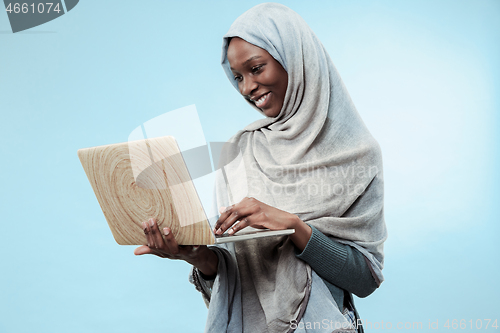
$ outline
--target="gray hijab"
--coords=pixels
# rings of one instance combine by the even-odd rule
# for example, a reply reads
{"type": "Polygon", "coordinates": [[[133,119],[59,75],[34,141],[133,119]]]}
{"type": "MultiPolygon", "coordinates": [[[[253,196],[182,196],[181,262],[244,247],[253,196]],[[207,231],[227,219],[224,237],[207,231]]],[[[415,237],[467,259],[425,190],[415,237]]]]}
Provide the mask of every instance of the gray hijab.
{"type": "MultiPolygon", "coordinates": [[[[236,203],[246,196],[253,197],[276,208],[298,215],[303,221],[315,227],[328,236],[356,248],[363,253],[370,263],[376,280],[382,283],[383,243],[387,236],[383,214],[383,184],[381,150],[363,123],[338,73],[324,47],[303,19],[291,9],[279,4],[265,3],[252,8],[239,17],[231,26],[223,41],[222,65],[233,86],[238,89],[226,56],[229,37],[238,37],[269,52],[288,72],[288,86],[282,110],[277,117],[258,120],[235,134],[224,154],[231,162],[224,167],[225,175],[217,177],[217,203],[218,207],[236,203]],[[231,151],[236,145],[238,152],[231,151]]],[[[299,318],[306,307],[311,281],[311,268],[303,261],[296,258],[294,245],[286,236],[235,243],[230,251],[237,262],[241,287],[243,327],[250,327],[257,322],[265,323],[268,332],[288,332],[290,321],[299,318]]]]}

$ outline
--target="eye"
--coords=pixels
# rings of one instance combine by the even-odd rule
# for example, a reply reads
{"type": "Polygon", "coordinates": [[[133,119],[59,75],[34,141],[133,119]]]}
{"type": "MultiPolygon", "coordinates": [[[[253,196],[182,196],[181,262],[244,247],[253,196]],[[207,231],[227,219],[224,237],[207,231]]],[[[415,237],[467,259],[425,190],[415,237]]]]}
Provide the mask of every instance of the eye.
{"type": "Polygon", "coordinates": [[[238,81],[236,82],[241,82],[242,81],[242,77],[238,75],[235,75],[234,78],[234,80],[238,81]]]}
{"type": "Polygon", "coordinates": [[[264,65],[256,65],[258,66],[253,66],[251,69],[252,73],[256,74],[260,72],[262,70],[263,66],[264,65]]]}

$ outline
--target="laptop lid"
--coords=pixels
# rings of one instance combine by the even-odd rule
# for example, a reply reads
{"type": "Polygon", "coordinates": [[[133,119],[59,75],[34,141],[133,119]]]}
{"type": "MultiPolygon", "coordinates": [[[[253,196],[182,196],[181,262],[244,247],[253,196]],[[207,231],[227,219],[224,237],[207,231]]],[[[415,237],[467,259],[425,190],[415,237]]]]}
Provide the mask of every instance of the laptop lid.
{"type": "Polygon", "coordinates": [[[156,218],[160,230],[164,227],[170,228],[179,245],[202,245],[215,244],[214,236],[175,139],[171,135],[116,144],[80,149],[78,155],[80,160],[116,242],[121,245],[146,245],[146,238],[143,232],[141,223],[151,218],[156,218]]]}

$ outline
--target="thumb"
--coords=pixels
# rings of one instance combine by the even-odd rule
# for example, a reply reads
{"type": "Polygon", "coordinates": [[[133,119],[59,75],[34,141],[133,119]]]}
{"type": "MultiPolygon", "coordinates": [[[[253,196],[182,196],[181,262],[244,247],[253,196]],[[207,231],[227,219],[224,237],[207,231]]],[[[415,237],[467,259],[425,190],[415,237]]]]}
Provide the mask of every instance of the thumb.
{"type": "Polygon", "coordinates": [[[150,254],[152,253],[150,248],[148,246],[144,245],[139,247],[134,250],[134,254],[137,255],[150,254]]]}

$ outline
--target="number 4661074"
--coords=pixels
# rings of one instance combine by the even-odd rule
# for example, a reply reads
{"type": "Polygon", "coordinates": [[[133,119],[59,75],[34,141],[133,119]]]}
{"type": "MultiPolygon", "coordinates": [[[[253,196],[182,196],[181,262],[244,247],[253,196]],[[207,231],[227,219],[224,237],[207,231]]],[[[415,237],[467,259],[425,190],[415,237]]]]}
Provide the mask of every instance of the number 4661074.
{"type": "Polygon", "coordinates": [[[498,329],[498,326],[497,319],[493,320],[489,319],[478,319],[474,321],[472,319],[468,321],[464,319],[459,320],[455,319],[451,320],[449,319],[445,322],[444,327],[454,329],[464,329],[468,328],[473,329],[484,329],[493,328],[498,329]]]}
{"type": "Polygon", "coordinates": [[[51,10],[58,13],[61,11],[59,2],[53,7],[54,3],[39,3],[36,7],[34,3],[30,4],[24,3],[9,3],[5,10],[9,13],[29,13],[27,12],[36,13],[49,13],[51,10]],[[30,9],[31,6],[31,11],[30,9]]]}

